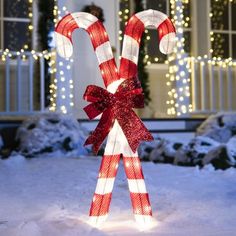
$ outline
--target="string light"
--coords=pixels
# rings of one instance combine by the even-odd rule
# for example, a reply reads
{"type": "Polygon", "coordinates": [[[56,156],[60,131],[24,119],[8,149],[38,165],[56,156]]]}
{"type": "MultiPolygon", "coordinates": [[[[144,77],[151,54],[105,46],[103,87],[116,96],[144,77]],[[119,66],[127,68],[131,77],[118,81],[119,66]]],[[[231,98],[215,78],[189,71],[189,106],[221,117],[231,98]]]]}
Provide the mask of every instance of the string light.
{"type": "MultiPolygon", "coordinates": [[[[119,17],[120,24],[119,37],[120,45],[122,45],[123,37],[123,33],[128,20],[130,15],[130,11],[129,8],[130,10],[129,0],[120,0],[120,9],[118,13],[119,17]]],[[[122,48],[121,49],[122,51],[122,48]]]]}

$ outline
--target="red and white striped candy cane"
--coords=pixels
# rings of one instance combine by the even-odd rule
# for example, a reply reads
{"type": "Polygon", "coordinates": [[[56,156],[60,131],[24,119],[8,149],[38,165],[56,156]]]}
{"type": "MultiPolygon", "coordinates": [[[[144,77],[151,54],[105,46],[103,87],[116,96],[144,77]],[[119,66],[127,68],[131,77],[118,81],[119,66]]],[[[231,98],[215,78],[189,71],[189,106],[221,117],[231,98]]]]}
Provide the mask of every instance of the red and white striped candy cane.
{"type": "MultiPolygon", "coordinates": [[[[117,68],[112,52],[108,36],[102,23],[94,16],[88,13],[76,12],[65,16],[59,21],[55,30],[57,50],[60,56],[67,58],[71,56],[73,52],[72,38],[72,34],[75,29],[80,28],[84,29],[89,33],[96,55],[98,59],[101,72],[106,87],[110,87],[109,92],[115,92],[119,79],[119,76],[117,68]]],[[[108,213],[111,199],[111,195],[114,181],[117,171],[118,165],[120,158],[120,151],[118,155],[113,155],[111,150],[105,152],[104,156],[103,156],[99,173],[97,185],[90,210],[90,219],[94,224],[98,224],[104,221],[108,213]]],[[[115,143],[108,142],[106,146],[115,145],[115,143]]]]}
{"type": "MultiPolygon", "coordinates": [[[[151,26],[156,28],[158,32],[159,36],[159,46],[161,53],[168,54],[172,52],[175,45],[175,28],[173,24],[169,18],[164,14],[158,11],[153,10],[149,10],[143,11],[136,14],[131,17],[126,25],[121,60],[119,74],[120,72],[121,82],[125,79],[133,78],[137,73],[137,67],[140,44],[142,35],[144,31],[147,26],[151,26]]],[[[146,190],[142,169],[140,163],[137,152],[133,154],[130,148],[126,143],[125,149],[130,151],[127,153],[123,153],[123,159],[128,182],[131,199],[133,207],[133,211],[136,219],[139,223],[145,223],[150,221],[150,217],[152,214],[148,194],[146,190]]]]}
{"type": "MultiPolygon", "coordinates": [[[[124,44],[123,49],[120,70],[122,80],[119,78],[114,59],[112,55],[110,46],[107,35],[101,23],[97,22],[97,18],[87,13],[75,13],[65,16],[59,23],[56,29],[58,51],[61,56],[67,57],[72,54],[71,34],[75,28],[84,28],[90,34],[93,45],[100,64],[100,68],[102,73],[105,84],[109,92],[115,93],[117,88],[121,82],[136,75],[137,71],[137,65],[140,39],[146,25],[152,25],[157,27],[159,34],[161,51],[166,53],[170,52],[173,46],[174,32],[174,28],[170,20],[162,13],[157,11],[149,10],[137,14],[132,17],[126,27],[124,44]],[[104,39],[100,39],[102,31],[104,35],[104,39]],[[95,40],[94,34],[97,36],[95,40]],[[100,33],[97,32],[101,29],[100,33]]],[[[97,224],[104,221],[109,211],[109,207],[111,199],[112,191],[120,157],[122,154],[126,173],[135,217],[138,222],[146,223],[149,222],[152,214],[149,200],[144,181],[142,170],[137,152],[133,153],[122,130],[117,121],[115,123],[109,134],[99,173],[97,185],[90,210],[90,217],[91,221],[97,224]]]]}

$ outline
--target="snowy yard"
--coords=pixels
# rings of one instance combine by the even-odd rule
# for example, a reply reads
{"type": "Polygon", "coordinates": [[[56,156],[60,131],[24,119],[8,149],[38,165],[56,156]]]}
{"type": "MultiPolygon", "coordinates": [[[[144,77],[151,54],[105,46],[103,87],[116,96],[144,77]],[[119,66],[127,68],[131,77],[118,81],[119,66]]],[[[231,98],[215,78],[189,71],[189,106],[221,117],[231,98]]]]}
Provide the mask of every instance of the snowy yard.
{"type": "Polygon", "coordinates": [[[98,235],[127,235],[190,236],[215,236],[219,235],[230,236],[235,235],[236,229],[236,169],[231,168],[225,171],[215,171],[210,165],[201,170],[196,167],[179,167],[170,165],[147,163],[142,163],[154,214],[155,226],[147,231],[142,232],[134,222],[127,184],[122,165],[119,166],[119,172],[115,184],[109,217],[105,223],[100,229],[96,229],[87,224],[90,205],[95,188],[97,174],[100,163],[100,158],[94,157],[88,157],[80,159],[66,158],[43,158],[27,159],[18,156],[5,160],[0,160],[0,236],[53,236],[98,235]]]}

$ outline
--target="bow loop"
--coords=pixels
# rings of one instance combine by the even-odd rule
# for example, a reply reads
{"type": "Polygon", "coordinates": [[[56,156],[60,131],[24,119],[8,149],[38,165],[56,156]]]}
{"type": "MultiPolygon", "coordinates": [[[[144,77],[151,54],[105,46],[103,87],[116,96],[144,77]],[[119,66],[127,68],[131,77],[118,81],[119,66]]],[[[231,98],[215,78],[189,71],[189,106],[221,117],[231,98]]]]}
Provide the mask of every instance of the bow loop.
{"type": "Polygon", "coordinates": [[[93,102],[85,107],[84,106],[84,111],[85,111],[89,118],[89,119],[93,119],[102,113],[107,107],[111,106],[112,100],[113,100],[112,96],[113,95],[106,90],[106,89],[99,87],[95,85],[89,85],[86,90],[83,97],[85,101],[91,102],[93,102]]]}
{"type": "Polygon", "coordinates": [[[98,152],[100,146],[106,137],[109,133],[114,124],[115,120],[117,120],[122,129],[133,152],[137,150],[139,144],[142,140],[145,141],[153,140],[153,138],[142,122],[139,118],[135,113],[132,108],[142,108],[144,105],[144,97],[140,83],[137,78],[132,79],[128,79],[121,83],[118,88],[115,94],[113,94],[106,90],[97,86],[93,85],[88,86],[84,95],[84,99],[92,103],[85,107],[84,109],[90,119],[94,118],[100,114],[103,113],[101,118],[95,130],[91,134],[86,141],[84,145],[93,144],[93,151],[98,152]]]}
{"type": "Polygon", "coordinates": [[[87,86],[86,90],[83,96],[84,100],[88,101],[89,102],[98,102],[104,100],[104,97],[110,97],[110,94],[106,89],[99,87],[95,85],[90,85],[88,86],[87,86]]]}

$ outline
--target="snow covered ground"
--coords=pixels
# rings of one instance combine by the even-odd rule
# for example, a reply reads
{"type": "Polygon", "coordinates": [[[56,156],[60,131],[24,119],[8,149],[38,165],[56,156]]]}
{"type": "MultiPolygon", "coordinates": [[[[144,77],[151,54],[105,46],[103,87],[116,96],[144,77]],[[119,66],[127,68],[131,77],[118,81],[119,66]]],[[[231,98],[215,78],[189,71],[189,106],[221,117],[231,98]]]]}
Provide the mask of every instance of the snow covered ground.
{"type": "Polygon", "coordinates": [[[169,236],[231,236],[236,235],[236,169],[231,168],[225,171],[215,171],[212,166],[206,166],[202,171],[195,167],[179,167],[171,165],[147,163],[142,163],[147,186],[150,195],[155,221],[154,227],[146,231],[142,231],[134,222],[127,184],[122,165],[120,165],[118,175],[115,184],[109,217],[103,226],[99,229],[92,228],[88,223],[88,213],[95,188],[97,174],[101,159],[96,157],[76,158],[41,158],[27,159],[18,156],[5,160],[0,160],[0,236],[62,236],[95,235],[146,235],[169,236]]]}

